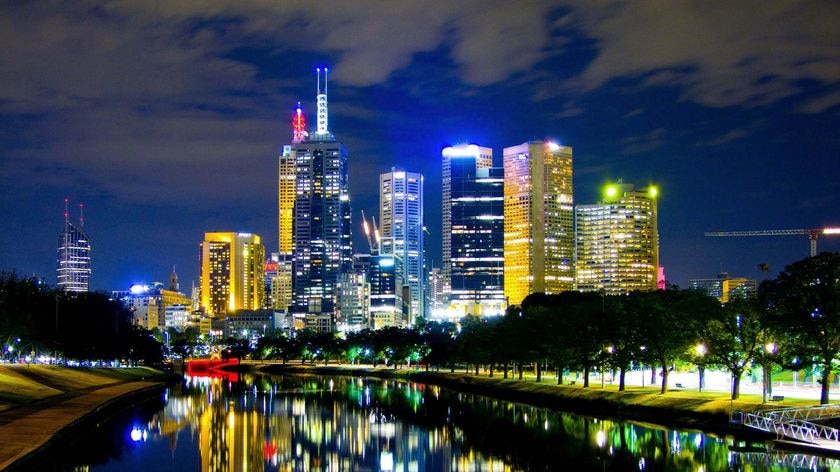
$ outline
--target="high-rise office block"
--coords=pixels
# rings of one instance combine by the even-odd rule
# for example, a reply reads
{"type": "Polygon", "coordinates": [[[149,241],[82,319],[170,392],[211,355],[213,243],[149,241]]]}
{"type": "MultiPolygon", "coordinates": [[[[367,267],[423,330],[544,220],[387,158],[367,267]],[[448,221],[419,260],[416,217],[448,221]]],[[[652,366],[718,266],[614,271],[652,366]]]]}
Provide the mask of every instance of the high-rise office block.
{"type": "Polygon", "coordinates": [[[396,256],[401,262],[402,278],[408,289],[408,301],[409,310],[407,322],[412,325],[415,316],[422,316],[425,312],[424,242],[423,221],[423,178],[421,174],[393,169],[391,171],[380,175],[380,221],[381,237],[380,254],[396,256]]]}
{"type": "Polygon", "coordinates": [[[279,251],[282,254],[291,254],[293,246],[293,219],[296,188],[295,160],[292,151],[292,145],[285,145],[283,151],[279,158],[278,197],[278,225],[279,231],[278,235],[279,251]]]}
{"type": "MultiPolygon", "coordinates": [[[[57,260],[57,287],[68,292],[88,292],[91,273],[91,261],[90,256],[91,248],[89,240],[84,228],[84,219],[82,215],[78,226],[69,221],[69,213],[67,207],[68,200],[65,199],[64,227],[58,239],[57,260]]],[[[80,205],[80,212],[84,207],[80,205]]]]}
{"type": "Polygon", "coordinates": [[[200,246],[201,257],[200,306],[209,316],[220,317],[227,313],[242,309],[256,310],[263,307],[264,299],[264,276],[265,250],[258,235],[247,233],[219,232],[208,232],[200,246]]]}
{"type": "Polygon", "coordinates": [[[732,299],[756,297],[756,281],[752,279],[740,278],[733,278],[726,272],[719,274],[717,278],[701,279],[689,279],[689,289],[700,290],[707,294],[716,298],[722,303],[727,303],[732,299]]]}
{"type": "Polygon", "coordinates": [[[291,304],[292,300],[292,263],[290,254],[278,253],[272,253],[266,264],[267,307],[277,310],[287,310],[291,304]]]}
{"type": "Polygon", "coordinates": [[[348,179],[348,152],[327,129],[327,104],[326,81],[322,92],[319,69],[317,102],[318,106],[318,126],[315,132],[302,136],[301,141],[292,145],[290,155],[294,159],[295,173],[295,195],[292,220],[293,298],[291,310],[296,313],[304,313],[307,319],[307,326],[324,331],[332,330],[336,294],[335,288],[340,274],[349,272],[352,265],[351,224],[348,179]]]}
{"type": "Polygon", "coordinates": [[[575,289],[575,284],[572,179],[572,148],[547,141],[532,141],[504,149],[504,292],[510,305],[519,305],[528,294],[539,292],[552,294],[575,289]]]}
{"type": "Polygon", "coordinates": [[[619,183],[606,186],[602,202],[594,205],[577,205],[576,210],[577,276],[578,289],[582,291],[598,291],[608,294],[622,294],[637,290],[657,290],[659,255],[659,243],[657,225],[657,188],[652,186],[638,191],[631,185],[619,183]]]}
{"type": "Polygon", "coordinates": [[[504,291],[504,173],[502,168],[493,168],[492,149],[471,145],[461,145],[443,149],[442,237],[444,250],[442,255],[444,283],[449,290],[449,307],[453,316],[462,317],[469,314],[478,315],[496,315],[504,313],[506,306],[504,291]]]}

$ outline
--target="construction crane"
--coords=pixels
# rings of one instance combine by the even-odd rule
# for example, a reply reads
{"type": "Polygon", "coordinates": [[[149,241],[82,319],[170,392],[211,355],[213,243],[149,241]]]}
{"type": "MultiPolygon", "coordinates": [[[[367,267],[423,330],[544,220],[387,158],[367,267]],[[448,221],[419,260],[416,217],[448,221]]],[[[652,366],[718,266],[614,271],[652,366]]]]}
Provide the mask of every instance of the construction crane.
{"type": "Polygon", "coordinates": [[[363,209],[361,212],[363,225],[363,229],[365,233],[366,238],[370,248],[371,254],[377,253],[380,239],[377,227],[376,226],[375,218],[372,217],[372,222],[374,237],[372,240],[370,228],[366,219],[363,209]]]}
{"type": "Polygon", "coordinates": [[[714,237],[733,236],[737,237],[746,236],[778,236],[801,235],[807,235],[810,240],[810,254],[812,258],[817,255],[817,240],[819,236],[840,235],[840,227],[828,227],[820,229],[805,229],[773,230],[743,231],[717,232],[705,232],[704,235],[714,237]]]}

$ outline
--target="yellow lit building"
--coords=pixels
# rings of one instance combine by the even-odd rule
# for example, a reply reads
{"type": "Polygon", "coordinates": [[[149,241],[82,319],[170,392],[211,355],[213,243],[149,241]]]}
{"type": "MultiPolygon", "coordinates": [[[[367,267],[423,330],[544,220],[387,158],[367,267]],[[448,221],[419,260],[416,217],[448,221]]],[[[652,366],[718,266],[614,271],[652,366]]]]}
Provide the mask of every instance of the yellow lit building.
{"type": "Polygon", "coordinates": [[[579,291],[601,291],[607,294],[621,294],[639,290],[656,290],[658,281],[659,243],[657,224],[657,189],[653,186],[636,191],[633,186],[620,183],[605,186],[602,203],[590,205],[580,205],[576,206],[577,284],[579,291]]]}
{"type": "Polygon", "coordinates": [[[201,245],[201,260],[200,305],[209,316],[222,316],[229,312],[242,309],[256,310],[262,308],[265,294],[264,273],[265,250],[258,235],[248,233],[213,232],[205,234],[205,238],[201,245]]]}
{"type": "Polygon", "coordinates": [[[504,293],[510,305],[519,305],[527,295],[537,292],[553,294],[575,289],[572,172],[572,148],[547,141],[530,141],[517,146],[504,148],[504,293]]]}
{"type": "Polygon", "coordinates": [[[295,198],[296,193],[295,182],[295,159],[293,152],[292,146],[284,146],[283,154],[279,158],[278,200],[279,230],[279,250],[280,254],[291,254],[293,245],[293,234],[292,229],[295,198]]]}

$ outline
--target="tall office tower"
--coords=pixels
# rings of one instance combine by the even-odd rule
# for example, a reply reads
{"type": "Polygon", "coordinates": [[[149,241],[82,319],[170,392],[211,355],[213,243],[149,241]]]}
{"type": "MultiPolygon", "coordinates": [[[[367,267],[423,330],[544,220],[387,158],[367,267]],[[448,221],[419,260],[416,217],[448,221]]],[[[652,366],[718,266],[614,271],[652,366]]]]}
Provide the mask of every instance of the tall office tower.
{"type": "Polygon", "coordinates": [[[408,287],[408,301],[409,312],[406,320],[409,325],[413,324],[414,317],[425,314],[425,297],[423,216],[423,176],[418,173],[399,171],[392,168],[391,172],[380,174],[380,220],[381,238],[380,253],[384,255],[394,255],[401,261],[402,279],[408,287]]]}
{"type": "Polygon", "coordinates": [[[279,249],[279,254],[291,254],[293,247],[293,219],[296,187],[295,160],[292,149],[293,145],[285,145],[282,153],[279,157],[278,202],[278,225],[279,231],[278,235],[279,249]]]}
{"type": "Polygon", "coordinates": [[[205,313],[213,317],[222,317],[227,313],[242,309],[256,310],[262,308],[264,301],[264,273],[265,249],[261,242],[260,236],[249,233],[219,232],[208,232],[200,246],[201,257],[200,304],[205,313]]]}
{"type": "Polygon", "coordinates": [[[430,294],[430,318],[438,318],[446,316],[446,306],[448,299],[448,293],[445,292],[443,278],[440,268],[434,267],[429,271],[428,280],[428,291],[430,294]]]}
{"type": "Polygon", "coordinates": [[[67,292],[88,292],[91,273],[90,243],[84,228],[83,205],[80,203],[80,220],[78,226],[69,221],[68,199],[65,199],[64,226],[58,238],[57,261],[57,286],[67,292]]]}
{"type": "Polygon", "coordinates": [[[510,305],[519,305],[525,297],[532,293],[541,292],[552,294],[573,290],[575,286],[572,173],[572,148],[547,141],[530,141],[517,146],[504,148],[504,292],[510,305]]]}
{"type": "Polygon", "coordinates": [[[474,145],[462,145],[443,149],[443,246],[445,250],[442,257],[449,288],[449,308],[454,316],[503,314],[506,308],[504,283],[504,169],[492,167],[492,150],[474,145]]]}
{"type": "Polygon", "coordinates": [[[657,189],[653,186],[637,191],[633,186],[619,182],[605,187],[602,203],[576,206],[577,276],[578,289],[582,291],[600,291],[607,294],[621,294],[639,290],[657,290],[659,255],[659,245],[657,223],[657,189]]]}
{"type": "Polygon", "coordinates": [[[728,303],[730,300],[740,298],[750,298],[756,296],[756,281],[751,279],[741,278],[732,278],[728,273],[724,272],[718,275],[717,278],[697,279],[689,279],[689,288],[702,291],[707,294],[718,299],[722,303],[728,303]]]}
{"type": "Polygon", "coordinates": [[[327,107],[326,68],[323,93],[318,69],[318,126],[315,132],[303,137],[301,141],[292,145],[290,155],[294,159],[295,171],[295,194],[292,224],[293,298],[291,310],[295,313],[305,314],[307,327],[325,331],[333,330],[333,314],[335,306],[335,288],[339,275],[350,271],[352,264],[351,225],[348,180],[348,152],[327,129],[327,107]]]}

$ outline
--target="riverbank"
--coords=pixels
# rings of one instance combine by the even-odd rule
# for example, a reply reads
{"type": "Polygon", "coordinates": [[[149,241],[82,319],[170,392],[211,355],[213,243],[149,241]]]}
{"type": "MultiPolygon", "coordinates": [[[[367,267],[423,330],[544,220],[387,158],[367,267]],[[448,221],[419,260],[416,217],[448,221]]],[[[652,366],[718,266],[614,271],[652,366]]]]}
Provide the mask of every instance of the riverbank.
{"type": "Polygon", "coordinates": [[[44,448],[51,442],[72,431],[74,427],[105,416],[132,402],[161,390],[170,376],[164,372],[149,368],[79,368],[37,365],[0,365],[0,471],[11,471],[25,464],[26,459],[44,448]]]}
{"type": "Polygon", "coordinates": [[[624,391],[618,391],[616,386],[604,386],[592,384],[589,388],[582,388],[581,383],[558,385],[550,379],[539,383],[532,379],[523,380],[503,379],[499,373],[494,376],[447,372],[340,365],[320,366],[293,364],[270,364],[244,363],[237,368],[244,371],[253,370],[270,374],[291,373],[362,376],[396,379],[437,385],[468,393],[480,394],[541,407],[571,411],[592,416],[616,418],[655,423],[668,426],[695,428],[723,434],[733,432],[730,420],[733,413],[741,411],[754,411],[767,408],[814,405],[810,400],[788,400],[783,404],[777,402],[762,404],[759,396],[747,395],[738,400],[731,401],[727,392],[700,392],[677,388],[671,389],[663,396],[658,387],[646,387],[630,386],[624,391]]]}

